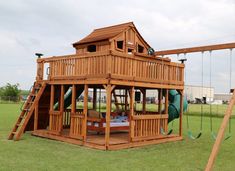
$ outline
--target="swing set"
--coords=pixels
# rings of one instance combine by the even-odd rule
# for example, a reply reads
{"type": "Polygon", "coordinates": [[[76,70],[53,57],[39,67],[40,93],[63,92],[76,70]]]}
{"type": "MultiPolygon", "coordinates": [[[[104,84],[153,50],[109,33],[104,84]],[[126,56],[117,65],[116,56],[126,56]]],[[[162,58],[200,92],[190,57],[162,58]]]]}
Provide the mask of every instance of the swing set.
{"type": "MultiPolygon", "coordinates": [[[[201,75],[201,93],[203,96],[204,78],[204,53],[208,51],[209,53],[209,64],[210,62],[209,68],[210,72],[209,73],[209,79],[210,88],[212,85],[212,52],[218,50],[223,50],[228,49],[230,50],[229,61],[229,86],[230,92],[228,93],[233,93],[227,109],[225,113],[224,118],[220,127],[218,134],[215,133],[213,129],[213,119],[212,106],[211,101],[209,105],[210,121],[210,129],[211,135],[215,142],[205,170],[208,171],[212,170],[215,159],[222,141],[227,140],[231,137],[231,116],[233,107],[235,104],[235,92],[233,88],[232,90],[232,62],[233,50],[235,47],[235,43],[228,43],[226,44],[221,44],[206,46],[194,47],[190,48],[176,49],[170,50],[158,51],[154,54],[163,56],[166,55],[177,55],[177,59],[182,62],[187,61],[187,57],[185,56],[189,53],[192,53],[201,52],[201,68],[202,66],[201,75]],[[229,130],[228,135],[224,136],[227,125],[229,125],[229,130]],[[183,58],[179,60],[179,54],[184,54],[184,58],[183,58]]],[[[200,120],[200,124],[199,131],[195,136],[193,133],[190,128],[189,119],[189,115],[187,114],[186,116],[188,135],[189,138],[195,140],[201,137],[203,132],[203,116],[204,112],[203,103],[201,103],[200,120]]],[[[185,78],[187,78],[186,75],[186,69],[185,72],[185,78]]],[[[210,91],[210,97],[212,94],[210,89],[210,91]]]]}

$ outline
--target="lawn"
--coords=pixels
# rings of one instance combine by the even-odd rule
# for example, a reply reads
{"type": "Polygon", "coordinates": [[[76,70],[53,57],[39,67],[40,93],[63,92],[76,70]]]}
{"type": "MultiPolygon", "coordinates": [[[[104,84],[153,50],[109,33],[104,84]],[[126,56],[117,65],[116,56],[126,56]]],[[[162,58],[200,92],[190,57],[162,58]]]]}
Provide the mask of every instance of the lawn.
{"type": "MultiPolygon", "coordinates": [[[[0,170],[20,170],[24,171],[31,170],[85,170],[90,171],[98,170],[102,171],[106,170],[110,171],[123,170],[138,170],[142,171],[157,170],[166,170],[164,171],[179,170],[191,171],[203,170],[207,162],[212,146],[214,142],[210,135],[210,118],[208,117],[203,118],[203,133],[200,139],[194,140],[187,138],[186,117],[184,117],[184,140],[179,142],[175,142],[130,149],[115,151],[104,151],[96,150],[51,140],[31,136],[29,133],[24,134],[21,141],[16,142],[7,140],[7,136],[11,129],[19,113],[20,104],[0,104],[0,170]]],[[[216,161],[214,170],[221,171],[233,171],[235,167],[235,134],[233,131],[231,138],[223,143],[216,161]]],[[[189,116],[190,122],[190,126],[195,134],[198,132],[200,124],[200,117],[196,116],[189,116]]],[[[213,118],[213,125],[216,131],[220,124],[222,118],[213,118]]],[[[200,106],[191,106],[192,113],[197,112],[200,114],[200,106]]],[[[174,122],[174,127],[177,127],[178,120],[174,122]]],[[[219,110],[224,110],[222,105],[219,110]]],[[[232,128],[234,131],[235,126],[232,124],[232,128]]],[[[176,129],[173,130],[177,133],[176,129]]]]}

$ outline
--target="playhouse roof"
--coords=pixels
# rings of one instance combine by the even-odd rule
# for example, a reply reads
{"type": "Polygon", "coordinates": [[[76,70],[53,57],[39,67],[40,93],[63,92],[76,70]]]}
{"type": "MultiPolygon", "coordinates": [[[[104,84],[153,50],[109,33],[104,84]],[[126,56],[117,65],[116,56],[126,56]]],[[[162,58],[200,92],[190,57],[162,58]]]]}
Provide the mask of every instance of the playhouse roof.
{"type": "Polygon", "coordinates": [[[141,38],[146,44],[146,45],[150,47],[148,44],[139,33],[135,26],[133,22],[128,22],[126,23],[120,24],[106,27],[100,28],[93,30],[89,35],[77,42],[73,43],[73,47],[74,46],[82,44],[90,43],[100,41],[108,40],[115,37],[116,36],[124,31],[130,27],[134,28],[141,38]]]}

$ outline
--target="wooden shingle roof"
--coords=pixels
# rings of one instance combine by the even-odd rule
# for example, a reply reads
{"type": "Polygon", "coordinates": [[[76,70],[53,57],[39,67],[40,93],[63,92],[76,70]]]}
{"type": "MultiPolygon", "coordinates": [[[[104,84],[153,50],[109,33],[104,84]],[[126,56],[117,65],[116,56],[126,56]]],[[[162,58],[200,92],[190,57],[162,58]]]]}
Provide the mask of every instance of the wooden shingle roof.
{"type": "Polygon", "coordinates": [[[93,30],[93,32],[89,34],[89,35],[77,42],[73,44],[74,46],[76,45],[88,43],[93,42],[105,40],[108,40],[114,37],[122,32],[130,26],[134,26],[133,22],[127,22],[129,23],[118,24],[120,25],[115,25],[107,27],[105,27],[93,30]]]}

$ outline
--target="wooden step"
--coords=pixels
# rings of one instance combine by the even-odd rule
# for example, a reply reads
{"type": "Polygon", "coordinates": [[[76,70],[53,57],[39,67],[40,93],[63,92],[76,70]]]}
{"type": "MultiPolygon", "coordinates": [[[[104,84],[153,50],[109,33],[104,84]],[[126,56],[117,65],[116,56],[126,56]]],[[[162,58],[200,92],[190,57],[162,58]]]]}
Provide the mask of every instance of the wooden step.
{"type": "Polygon", "coordinates": [[[30,109],[22,109],[25,111],[30,111],[30,109]]]}
{"type": "Polygon", "coordinates": [[[125,103],[121,103],[115,102],[116,105],[125,105],[125,103]]]}
{"type": "Polygon", "coordinates": [[[116,94],[117,97],[125,97],[125,95],[122,95],[116,94]]]}

